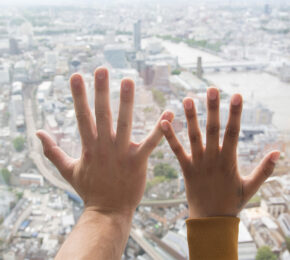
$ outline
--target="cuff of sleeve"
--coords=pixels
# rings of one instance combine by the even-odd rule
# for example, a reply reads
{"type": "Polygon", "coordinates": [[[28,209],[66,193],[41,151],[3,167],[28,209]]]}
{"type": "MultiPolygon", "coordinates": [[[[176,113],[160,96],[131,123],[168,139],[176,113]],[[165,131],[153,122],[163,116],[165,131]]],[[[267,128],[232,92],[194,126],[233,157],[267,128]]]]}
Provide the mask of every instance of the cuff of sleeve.
{"type": "Polygon", "coordinates": [[[238,241],[239,223],[240,219],[236,217],[207,217],[209,218],[189,219],[186,220],[187,230],[187,237],[188,241],[189,251],[190,260],[213,260],[211,259],[220,260],[218,259],[227,260],[238,260],[238,241]]]}

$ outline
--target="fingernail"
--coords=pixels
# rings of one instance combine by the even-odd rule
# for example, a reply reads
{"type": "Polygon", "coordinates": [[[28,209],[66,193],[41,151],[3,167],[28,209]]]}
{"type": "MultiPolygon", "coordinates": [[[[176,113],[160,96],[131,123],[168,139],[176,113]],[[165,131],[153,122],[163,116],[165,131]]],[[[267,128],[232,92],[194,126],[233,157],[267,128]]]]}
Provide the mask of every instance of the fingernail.
{"type": "Polygon", "coordinates": [[[96,74],[97,78],[100,79],[100,80],[105,78],[105,70],[103,69],[101,69],[97,71],[96,74]]]}
{"type": "Polygon", "coordinates": [[[81,81],[81,76],[77,74],[76,74],[72,76],[71,81],[72,86],[74,87],[79,85],[81,81]]]}
{"type": "Polygon", "coordinates": [[[186,100],[184,104],[185,108],[185,109],[189,110],[192,109],[193,105],[192,106],[192,101],[190,100],[186,100]]]}
{"type": "Polygon", "coordinates": [[[214,100],[216,100],[217,96],[217,90],[212,88],[208,90],[208,98],[213,101],[214,100]]]}
{"type": "Polygon", "coordinates": [[[279,160],[280,156],[280,152],[277,152],[273,154],[272,153],[271,160],[274,164],[275,163],[279,160]]]}
{"type": "Polygon", "coordinates": [[[241,101],[241,97],[238,95],[234,95],[232,99],[232,105],[236,105],[234,106],[240,105],[241,101]]]}
{"type": "Polygon", "coordinates": [[[123,84],[123,90],[127,92],[129,91],[130,87],[130,82],[126,81],[124,81],[123,84]]]}
{"type": "Polygon", "coordinates": [[[164,119],[168,120],[166,121],[171,121],[173,117],[173,116],[172,112],[170,112],[168,111],[164,113],[163,118],[164,119]]]}
{"type": "Polygon", "coordinates": [[[168,130],[168,126],[166,122],[164,120],[162,123],[161,121],[161,126],[164,131],[167,131],[168,130]]]}

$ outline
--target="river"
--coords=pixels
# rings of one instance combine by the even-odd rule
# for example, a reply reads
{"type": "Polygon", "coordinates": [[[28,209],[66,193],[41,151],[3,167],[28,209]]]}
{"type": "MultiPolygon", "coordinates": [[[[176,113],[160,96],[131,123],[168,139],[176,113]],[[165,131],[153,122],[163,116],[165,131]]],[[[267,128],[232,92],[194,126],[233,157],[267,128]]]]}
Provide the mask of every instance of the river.
{"type": "MultiPolygon", "coordinates": [[[[238,93],[242,94],[245,100],[251,100],[262,104],[273,112],[274,112],[273,119],[273,123],[279,130],[290,132],[290,83],[281,82],[278,77],[262,72],[252,72],[217,72],[205,73],[204,77],[229,94],[238,93]]],[[[177,56],[180,64],[187,64],[196,61],[198,56],[202,56],[203,62],[214,62],[223,61],[223,59],[219,57],[209,53],[189,47],[183,43],[175,43],[164,41],[163,45],[172,56],[177,56]]]]}

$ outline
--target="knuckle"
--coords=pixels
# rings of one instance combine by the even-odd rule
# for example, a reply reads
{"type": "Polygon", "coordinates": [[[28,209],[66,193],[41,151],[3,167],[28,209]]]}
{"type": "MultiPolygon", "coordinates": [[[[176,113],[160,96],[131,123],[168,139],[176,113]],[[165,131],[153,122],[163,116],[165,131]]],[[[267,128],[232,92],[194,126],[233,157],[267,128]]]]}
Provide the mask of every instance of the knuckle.
{"type": "Polygon", "coordinates": [[[164,134],[165,136],[168,141],[168,142],[172,142],[173,140],[173,135],[169,132],[165,132],[164,134]]]}
{"type": "Polygon", "coordinates": [[[131,103],[133,100],[131,93],[122,93],[121,101],[124,103],[131,103]]]}
{"type": "Polygon", "coordinates": [[[226,136],[230,137],[231,138],[235,138],[239,136],[239,129],[235,127],[230,127],[232,126],[226,128],[226,136]]]}
{"type": "Polygon", "coordinates": [[[117,125],[118,129],[123,130],[125,130],[129,128],[129,124],[128,121],[125,121],[122,120],[118,121],[118,127],[117,125]]]}
{"type": "Polygon", "coordinates": [[[264,167],[262,171],[264,176],[267,178],[271,175],[273,170],[273,166],[271,165],[266,165],[268,166],[264,167]]]}
{"type": "Polygon", "coordinates": [[[210,136],[217,135],[219,131],[219,125],[217,124],[215,125],[207,125],[206,130],[208,135],[210,136]]]}
{"type": "Polygon", "coordinates": [[[241,112],[241,106],[240,105],[236,106],[233,106],[232,104],[230,111],[231,114],[235,116],[239,116],[241,112]]]}
{"type": "Polygon", "coordinates": [[[148,140],[146,145],[147,145],[148,148],[151,149],[155,148],[156,144],[157,143],[153,140],[148,140]]]}
{"type": "Polygon", "coordinates": [[[109,118],[108,112],[107,114],[105,111],[101,110],[97,110],[96,113],[96,117],[99,122],[104,122],[108,120],[109,118]]]}
{"type": "Polygon", "coordinates": [[[189,122],[190,121],[191,121],[196,118],[195,112],[194,114],[193,111],[186,111],[186,116],[189,122]]]}
{"type": "Polygon", "coordinates": [[[92,154],[93,154],[90,149],[86,148],[83,148],[83,156],[84,160],[88,162],[89,161],[92,159],[92,154]]]}
{"type": "Polygon", "coordinates": [[[89,117],[89,113],[85,112],[77,112],[76,115],[76,117],[78,121],[82,121],[83,119],[89,117]]]}
{"type": "Polygon", "coordinates": [[[195,144],[199,142],[201,138],[200,134],[195,134],[193,133],[189,135],[190,141],[191,143],[195,144]]]}
{"type": "Polygon", "coordinates": [[[181,147],[179,145],[175,144],[171,146],[172,151],[177,155],[181,154],[181,147]]]}
{"type": "Polygon", "coordinates": [[[50,158],[52,154],[50,149],[44,149],[43,151],[44,155],[48,158],[50,158]]]}
{"type": "Polygon", "coordinates": [[[210,101],[208,104],[208,109],[212,111],[214,110],[214,111],[218,109],[219,106],[217,101],[210,101]]]}
{"type": "Polygon", "coordinates": [[[48,148],[44,148],[43,150],[44,154],[48,159],[52,159],[55,151],[54,150],[58,148],[56,147],[52,147],[48,148]]]}

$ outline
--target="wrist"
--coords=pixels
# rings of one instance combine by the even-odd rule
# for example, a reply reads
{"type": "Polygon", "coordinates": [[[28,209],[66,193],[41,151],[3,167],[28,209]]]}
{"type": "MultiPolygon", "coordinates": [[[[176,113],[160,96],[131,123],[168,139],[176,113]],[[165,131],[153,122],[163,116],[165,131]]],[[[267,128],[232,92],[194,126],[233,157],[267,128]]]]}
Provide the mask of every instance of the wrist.
{"type": "Polygon", "coordinates": [[[197,210],[190,207],[189,208],[189,219],[197,219],[213,217],[237,217],[237,214],[231,213],[233,212],[215,211],[211,210],[210,212],[201,210],[197,210]]]}
{"type": "Polygon", "coordinates": [[[123,227],[130,226],[133,218],[134,212],[134,210],[118,210],[106,209],[102,209],[92,206],[86,206],[80,218],[79,223],[94,221],[98,221],[116,226],[117,225],[122,225],[123,227]]]}
{"type": "Polygon", "coordinates": [[[130,232],[133,215],[134,211],[122,211],[100,210],[94,207],[85,207],[85,208],[76,225],[57,255],[56,259],[120,259],[127,242],[130,232]]]}

